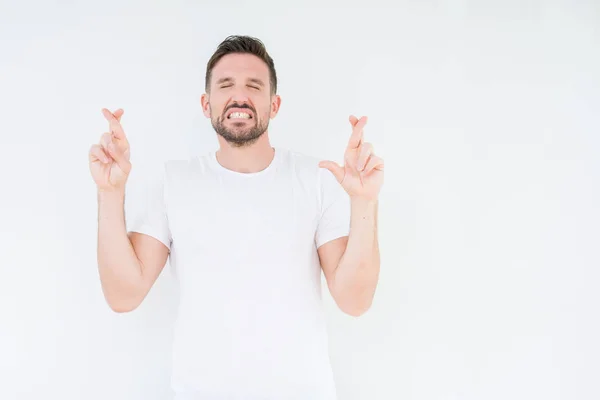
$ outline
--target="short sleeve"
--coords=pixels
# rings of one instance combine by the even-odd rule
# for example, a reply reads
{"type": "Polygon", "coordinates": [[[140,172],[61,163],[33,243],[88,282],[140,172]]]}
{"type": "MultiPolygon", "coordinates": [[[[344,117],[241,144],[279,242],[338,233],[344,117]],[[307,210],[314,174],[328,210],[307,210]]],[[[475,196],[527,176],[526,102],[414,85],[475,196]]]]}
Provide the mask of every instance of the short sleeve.
{"type": "Polygon", "coordinates": [[[351,212],[349,196],[330,171],[321,167],[319,172],[320,182],[320,198],[321,212],[315,238],[315,242],[317,248],[330,241],[344,236],[348,236],[350,231],[350,220],[351,212]]]}
{"type": "Polygon", "coordinates": [[[127,230],[148,235],[162,242],[166,247],[170,249],[172,240],[167,214],[165,190],[166,190],[166,175],[164,164],[157,175],[153,178],[140,185],[140,189],[131,196],[128,196],[128,207],[126,219],[127,230]]]}

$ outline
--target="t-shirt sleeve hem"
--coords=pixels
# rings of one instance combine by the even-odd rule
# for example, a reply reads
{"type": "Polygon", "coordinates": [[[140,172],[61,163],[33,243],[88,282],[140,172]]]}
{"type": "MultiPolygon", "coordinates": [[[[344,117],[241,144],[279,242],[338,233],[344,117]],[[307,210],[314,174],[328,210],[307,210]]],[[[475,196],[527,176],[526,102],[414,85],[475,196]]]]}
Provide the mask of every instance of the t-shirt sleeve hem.
{"type": "Polygon", "coordinates": [[[133,232],[147,235],[154,238],[162,243],[170,250],[171,244],[169,238],[164,235],[165,234],[160,234],[157,230],[148,225],[142,225],[131,229],[130,227],[129,232],[133,232]]]}
{"type": "Polygon", "coordinates": [[[318,248],[331,241],[349,235],[349,233],[348,229],[338,229],[325,234],[322,234],[317,238],[316,243],[317,248],[318,248]]]}

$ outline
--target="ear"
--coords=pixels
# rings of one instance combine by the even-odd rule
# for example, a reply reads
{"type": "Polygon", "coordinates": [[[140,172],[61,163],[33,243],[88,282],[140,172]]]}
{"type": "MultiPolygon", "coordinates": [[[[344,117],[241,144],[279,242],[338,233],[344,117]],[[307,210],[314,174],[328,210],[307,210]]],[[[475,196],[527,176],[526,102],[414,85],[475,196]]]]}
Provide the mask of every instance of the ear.
{"type": "Polygon", "coordinates": [[[270,119],[274,118],[277,114],[279,110],[281,103],[281,99],[279,95],[273,95],[271,101],[271,108],[270,119]]]}
{"type": "Polygon", "coordinates": [[[206,93],[201,95],[201,103],[203,112],[206,117],[209,118],[211,117],[211,113],[209,101],[209,97],[206,93]]]}

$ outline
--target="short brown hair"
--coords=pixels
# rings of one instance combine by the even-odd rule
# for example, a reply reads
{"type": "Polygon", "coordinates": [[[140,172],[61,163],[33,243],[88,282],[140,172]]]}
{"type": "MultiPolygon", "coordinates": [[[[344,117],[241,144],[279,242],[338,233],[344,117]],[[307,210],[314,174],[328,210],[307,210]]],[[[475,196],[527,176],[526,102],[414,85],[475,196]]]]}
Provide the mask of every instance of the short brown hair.
{"type": "Polygon", "coordinates": [[[212,73],[213,68],[221,58],[228,54],[237,53],[251,54],[257,56],[267,64],[270,74],[271,95],[277,93],[277,79],[276,72],[273,60],[267,51],[263,42],[256,38],[249,36],[231,35],[221,42],[214,53],[208,61],[207,66],[205,80],[205,89],[207,93],[209,92],[212,73]]]}

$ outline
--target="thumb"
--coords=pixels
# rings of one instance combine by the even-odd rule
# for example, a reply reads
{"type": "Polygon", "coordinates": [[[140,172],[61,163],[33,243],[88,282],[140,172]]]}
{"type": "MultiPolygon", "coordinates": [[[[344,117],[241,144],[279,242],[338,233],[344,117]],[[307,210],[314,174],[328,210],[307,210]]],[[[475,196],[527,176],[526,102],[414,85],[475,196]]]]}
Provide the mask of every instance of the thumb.
{"type": "Polygon", "coordinates": [[[322,161],[319,163],[319,167],[324,168],[328,170],[334,175],[338,182],[342,181],[344,177],[344,168],[340,166],[336,163],[332,161],[322,161]]]}
{"type": "Polygon", "coordinates": [[[109,154],[115,161],[119,167],[125,174],[129,174],[131,168],[131,164],[123,152],[117,148],[115,144],[111,142],[108,146],[108,150],[109,154]]]}

